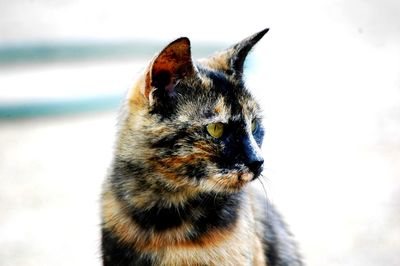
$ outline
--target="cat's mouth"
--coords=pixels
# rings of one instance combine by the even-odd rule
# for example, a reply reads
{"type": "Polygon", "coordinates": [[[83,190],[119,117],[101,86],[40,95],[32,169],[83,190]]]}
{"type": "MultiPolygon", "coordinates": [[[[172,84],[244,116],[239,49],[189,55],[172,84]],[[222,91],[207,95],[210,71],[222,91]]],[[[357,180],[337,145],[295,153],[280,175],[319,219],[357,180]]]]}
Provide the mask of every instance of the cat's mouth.
{"type": "Polygon", "coordinates": [[[222,189],[226,192],[227,191],[236,192],[240,190],[247,184],[253,180],[257,178],[257,176],[255,176],[253,172],[249,171],[239,171],[235,170],[227,173],[216,175],[213,179],[213,180],[218,187],[222,189]]]}
{"type": "Polygon", "coordinates": [[[256,178],[253,173],[249,172],[247,173],[238,174],[237,181],[241,186],[248,183],[249,182],[255,179],[256,178]]]}

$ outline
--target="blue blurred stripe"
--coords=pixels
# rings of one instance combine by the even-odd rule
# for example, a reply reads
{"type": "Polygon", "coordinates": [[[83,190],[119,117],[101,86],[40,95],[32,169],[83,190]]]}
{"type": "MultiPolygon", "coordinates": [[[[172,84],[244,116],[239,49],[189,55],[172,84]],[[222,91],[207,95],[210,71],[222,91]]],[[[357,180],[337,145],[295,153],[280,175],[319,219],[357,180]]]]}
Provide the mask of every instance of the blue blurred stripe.
{"type": "Polygon", "coordinates": [[[123,99],[123,95],[118,94],[114,95],[94,97],[74,99],[33,102],[22,103],[6,104],[0,105],[0,119],[32,118],[39,116],[49,116],[79,113],[83,112],[109,110],[117,109],[123,99]]]}
{"type": "MultiPolygon", "coordinates": [[[[160,50],[167,43],[152,41],[130,41],[132,42],[110,43],[72,42],[70,43],[31,43],[9,44],[0,44],[0,65],[35,63],[40,63],[56,61],[96,60],[103,59],[111,59],[132,58],[141,59],[150,57],[160,50]]],[[[194,47],[193,52],[196,55],[203,56],[221,49],[226,46],[221,44],[213,43],[199,43],[194,47]]]]}

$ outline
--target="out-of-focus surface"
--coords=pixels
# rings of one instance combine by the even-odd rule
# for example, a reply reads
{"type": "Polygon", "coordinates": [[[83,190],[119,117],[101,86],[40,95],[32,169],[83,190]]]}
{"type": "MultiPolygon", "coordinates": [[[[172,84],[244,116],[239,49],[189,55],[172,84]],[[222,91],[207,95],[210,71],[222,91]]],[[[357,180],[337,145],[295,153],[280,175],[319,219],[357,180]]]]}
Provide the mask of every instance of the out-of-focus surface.
{"type": "Polygon", "coordinates": [[[58,118],[38,119],[27,121],[13,121],[1,123],[0,128],[0,213],[0,241],[2,247],[0,251],[0,265],[100,265],[98,259],[100,255],[98,250],[99,238],[99,199],[101,183],[110,161],[115,113],[99,113],[58,118]]]}
{"type": "MultiPolygon", "coordinates": [[[[268,196],[281,210],[297,239],[307,265],[390,265],[400,265],[400,53],[400,5],[398,1],[332,1],[252,1],[235,5],[230,1],[187,3],[175,1],[152,3],[135,3],[131,1],[104,2],[79,0],[49,1],[19,1],[0,1],[0,45],[5,46],[36,42],[117,41],[152,40],[164,44],[178,36],[192,37],[192,45],[217,42],[230,44],[268,26],[272,29],[258,45],[249,61],[246,82],[263,104],[267,132],[264,147],[268,196]]],[[[110,162],[117,115],[115,107],[104,110],[33,118],[0,120],[0,254],[0,265],[99,265],[99,193],[110,162]]],[[[146,60],[134,58],[25,64],[0,66],[0,105],[6,103],[28,104],[32,102],[123,95],[146,60]]]]}

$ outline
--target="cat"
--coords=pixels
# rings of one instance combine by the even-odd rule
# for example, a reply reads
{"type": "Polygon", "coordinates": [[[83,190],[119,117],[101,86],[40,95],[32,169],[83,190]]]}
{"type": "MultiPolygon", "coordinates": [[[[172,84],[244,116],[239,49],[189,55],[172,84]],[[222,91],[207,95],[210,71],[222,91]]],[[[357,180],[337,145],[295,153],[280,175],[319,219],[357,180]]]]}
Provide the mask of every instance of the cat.
{"type": "Polygon", "coordinates": [[[150,63],[128,93],[121,112],[113,162],[103,188],[102,199],[102,257],[104,266],[135,265],[281,265],[302,265],[302,261],[293,238],[274,206],[267,202],[265,195],[255,188],[258,183],[252,181],[260,177],[264,161],[260,149],[264,134],[259,105],[244,84],[243,77],[244,62],[252,47],[267,33],[266,29],[247,38],[230,48],[211,57],[196,62],[192,60],[189,38],[183,37],[167,45],[150,63]]]}

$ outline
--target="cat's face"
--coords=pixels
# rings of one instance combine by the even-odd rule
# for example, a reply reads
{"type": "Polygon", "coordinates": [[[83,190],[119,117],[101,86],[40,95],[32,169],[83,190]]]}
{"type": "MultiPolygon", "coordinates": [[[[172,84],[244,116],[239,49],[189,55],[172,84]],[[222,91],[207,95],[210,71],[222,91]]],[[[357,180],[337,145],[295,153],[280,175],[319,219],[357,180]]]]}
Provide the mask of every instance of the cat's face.
{"type": "Polygon", "coordinates": [[[117,147],[126,159],[144,164],[149,172],[149,178],[153,178],[172,189],[187,189],[195,191],[237,192],[247,183],[259,176],[262,170],[263,160],[260,149],[264,134],[259,106],[242,82],[243,62],[250,49],[267,31],[263,31],[247,39],[224,52],[195,64],[191,61],[189,40],[183,37],[167,46],[154,60],[129,96],[129,113],[123,125],[128,130],[123,130],[122,142],[117,147]]]}

